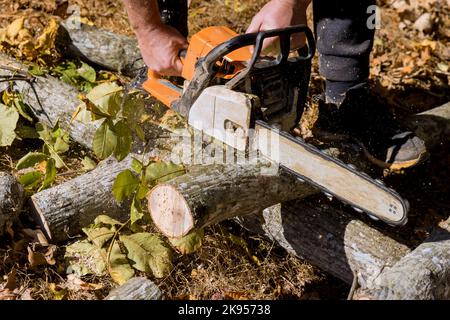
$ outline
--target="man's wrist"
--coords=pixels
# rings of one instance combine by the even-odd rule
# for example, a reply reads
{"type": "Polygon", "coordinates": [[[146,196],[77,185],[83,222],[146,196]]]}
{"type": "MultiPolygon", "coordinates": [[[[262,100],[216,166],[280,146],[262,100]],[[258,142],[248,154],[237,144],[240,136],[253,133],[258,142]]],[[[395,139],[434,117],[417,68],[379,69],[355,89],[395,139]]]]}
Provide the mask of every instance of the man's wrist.
{"type": "Polygon", "coordinates": [[[149,23],[142,23],[136,26],[133,26],[133,29],[138,39],[142,37],[146,38],[149,34],[161,28],[163,24],[161,20],[157,21],[153,21],[149,23]]]}

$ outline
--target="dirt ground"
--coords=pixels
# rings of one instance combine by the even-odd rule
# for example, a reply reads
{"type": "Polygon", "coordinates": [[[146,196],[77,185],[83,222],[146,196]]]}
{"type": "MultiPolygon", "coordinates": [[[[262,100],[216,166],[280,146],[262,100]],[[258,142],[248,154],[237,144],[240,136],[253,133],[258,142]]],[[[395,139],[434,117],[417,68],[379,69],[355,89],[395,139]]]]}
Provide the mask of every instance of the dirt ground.
{"type": "MultiPolygon", "coordinates": [[[[227,222],[207,229],[205,244],[198,253],[178,258],[174,270],[168,277],[156,281],[170,299],[333,299],[345,299],[349,287],[340,281],[324,273],[307,263],[289,255],[266,240],[250,235],[227,222]],[[236,235],[244,244],[233,240],[236,235]]],[[[400,117],[433,108],[450,100],[449,81],[450,41],[450,4],[448,0],[393,0],[379,2],[381,9],[381,28],[377,30],[371,65],[371,84],[376,95],[391,108],[392,112],[400,117]],[[426,26],[415,23],[424,14],[429,14],[426,26]]],[[[406,173],[386,176],[386,180],[411,202],[410,223],[402,229],[402,237],[406,234],[411,235],[410,242],[417,244],[425,239],[431,227],[447,217],[450,210],[449,189],[450,173],[450,154],[446,148],[437,148],[427,163],[406,173]]],[[[81,279],[86,283],[97,284],[96,288],[81,286],[65,275],[65,266],[62,258],[64,247],[57,248],[56,265],[30,268],[22,244],[7,239],[0,242],[0,288],[13,268],[17,271],[16,278],[23,298],[44,299],[102,299],[113,285],[112,279],[94,277],[81,279]]],[[[36,32],[43,28],[50,17],[65,18],[69,8],[78,8],[81,16],[96,25],[117,32],[133,36],[120,0],[72,0],[68,2],[49,0],[0,0],[0,27],[4,27],[20,16],[26,16],[36,27],[36,32]]],[[[192,0],[189,14],[190,34],[208,25],[226,25],[239,32],[244,32],[251,18],[266,1],[260,0],[239,1],[235,0],[192,0]]],[[[37,147],[18,143],[14,148],[0,148],[0,170],[12,171],[16,161],[29,151],[37,147]]],[[[324,81],[317,72],[315,63],[312,78],[311,93],[321,93],[324,81]]],[[[77,152],[85,152],[76,149],[71,166],[78,168],[81,157],[77,152]]],[[[22,224],[29,227],[33,225],[24,211],[22,224]]],[[[69,178],[65,175],[59,181],[69,178]]]]}

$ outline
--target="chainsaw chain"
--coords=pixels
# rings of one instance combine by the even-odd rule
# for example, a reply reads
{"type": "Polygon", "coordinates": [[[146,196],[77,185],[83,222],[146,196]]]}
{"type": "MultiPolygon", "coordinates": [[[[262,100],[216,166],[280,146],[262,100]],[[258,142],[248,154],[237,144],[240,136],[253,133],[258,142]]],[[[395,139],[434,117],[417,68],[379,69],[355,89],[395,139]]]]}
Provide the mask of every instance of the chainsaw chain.
{"type": "Polygon", "coordinates": [[[401,197],[399,193],[393,189],[386,186],[384,182],[378,179],[374,179],[364,172],[358,169],[352,164],[348,164],[339,159],[333,157],[311,144],[305,142],[302,138],[293,136],[293,135],[285,131],[280,130],[277,126],[272,125],[260,120],[256,120],[258,124],[272,131],[276,132],[295,143],[298,144],[328,160],[333,162],[336,164],[346,168],[357,175],[387,192],[402,203],[404,211],[404,215],[400,221],[393,221],[385,219],[376,216],[372,213],[363,210],[357,207],[356,204],[351,203],[345,199],[332,195],[329,191],[318,184],[281,164],[279,165],[285,170],[296,176],[299,181],[311,184],[322,192],[329,199],[337,198],[341,202],[353,208],[356,212],[360,213],[364,212],[373,220],[380,220],[392,226],[402,226],[406,224],[408,220],[407,216],[410,206],[408,200],[401,197]]]}

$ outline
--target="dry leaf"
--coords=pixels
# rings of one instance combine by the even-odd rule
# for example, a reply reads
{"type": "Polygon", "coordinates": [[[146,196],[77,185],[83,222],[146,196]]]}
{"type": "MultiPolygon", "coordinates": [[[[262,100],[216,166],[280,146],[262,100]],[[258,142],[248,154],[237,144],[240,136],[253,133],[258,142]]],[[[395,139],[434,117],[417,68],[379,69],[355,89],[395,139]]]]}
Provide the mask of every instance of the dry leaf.
{"type": "Polygon", "coordinates": [[[21,300],[34,300],[31,295],[32,290],[28,288],[21,294],[20,299],[21,300]]]}
{"type": "Polygon", "coordinates": [[[224,295],[224,299],[227,300],[249,300],[249,298],[246,292],[226,292],[224,295]]]}
{"type": "Polygon", "coordinates": [[[30,264],[31,267],[35,267],[41,265],[54,265],[56,262],[53,255],[56,249],[56,246],[49,246],[46,252],[44,253],[39,252],[34,250],[31,245],[27,247],[28,251],[28,260],[30,264]]]}
{"type": "Polygon", "coordinates": [[[5,290],[0,290],[0,301],[3,300],[15,300],[17,298],[17,294],[16,294],[8,289],[3,289],[5,290]]]}
{"type": "Polygon", "coordinates": [[[16,270],[14,267],[8,275],[7,280],[7,281],[4,287],[4,289],[9,289],[7,290],[14,291],[12,290],[16,289],[16,270]]]}
{"type": "Polygon", "coordinates": [[[12,22],[6,29],[6,35],[9,40],[14,40],[19,33],[22,28],[23,30],[25,18],[24,17],[20,17],[12,22]]]}
{"type": "Polygon", "coordinates": [[[30,246],[27,247],[28,253],[28,260],[30,264],[31,267],[35,267],[40,265],[44,265],[47,264],[47,261],[45,257],[42,253],[38,252],[34,252],[30,246]]]}

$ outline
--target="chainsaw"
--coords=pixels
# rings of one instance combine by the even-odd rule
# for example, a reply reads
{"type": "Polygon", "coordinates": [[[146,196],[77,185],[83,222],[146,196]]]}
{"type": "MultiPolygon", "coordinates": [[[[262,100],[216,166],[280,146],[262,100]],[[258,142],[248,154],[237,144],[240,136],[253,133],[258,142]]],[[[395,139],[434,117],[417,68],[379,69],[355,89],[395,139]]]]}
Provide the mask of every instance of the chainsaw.
{"type": "Polygon", "coordinates": [[[309,183],[320,190],[329,197],[334,197],[349,205],[358,212],[365,212],[373,219],[383,221],[391,225],[403,225],[407,222],[408,202],[392,189],[385,186],[382,181],[373,179],[356,168],[328,155],[299,137],[294,136],[289,132],[298,124],[304,109],[309,83],[312,57],[315,53],[315,42],[311,31],[305,24],[284,28],[239,35],[225,27],[207,27],[191,37],[188,49],[179,53],[183,64],[182,77],[185,81],[183,86],[177,85],[148,69],[146,79],[142,84],[142,88],[154,97],[186,118],[189,125],[241,151],[247,151],[251,146],[305,183],[309,183]],[[262,55],[263,42],[270,38],[276,38],[279,47],[277,56],[262,55]],[[299,33],[305,38],[306,44],[302,49],[294,52],[290,49],[291,38],[299,33]]]}

